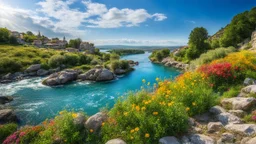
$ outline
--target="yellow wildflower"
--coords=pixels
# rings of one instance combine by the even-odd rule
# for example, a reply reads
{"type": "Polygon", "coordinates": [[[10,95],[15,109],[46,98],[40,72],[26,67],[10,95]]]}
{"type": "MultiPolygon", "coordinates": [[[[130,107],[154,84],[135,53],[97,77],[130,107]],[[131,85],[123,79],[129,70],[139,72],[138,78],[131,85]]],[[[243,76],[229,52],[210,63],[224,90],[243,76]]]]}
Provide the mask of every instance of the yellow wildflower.
{"type": "Polygon", "coordinates": [[[139,131],[139,127],[136,127],[135,130],[137,133],[139,131]]]}
{"type": "Polygon", "coordinates": [[[90,129],[90,133],[93,133],[95,131],[92,129],[90,129]]]}
{"type": "Polygon", "coordinates": [[[150,82],[148,82],[147,85],[150,86],[150,82]]]}
{"type": "Polygon", "coordinates": [[[74,118],[76,118],[78,115],[79,114],[73,113],[72,116],[74,118]]]}
{"type": "Polygon", "coordinates": [[[124,112],[124,116],[127,116],[128,114],[128,112],[124,112]]]}
{"type": "Polygon", "coordinates": [[[144,83],[146,83],[146,80],[144,79],[141,81],[144,83]]]}
{"type": "Polygon", "coordinates": [[[196,103],[194,102],[191,104],[194,106],[196,106],[196,103]]]}
{"type": "Polygon", "coordinates": [[[106,125],[105,124],[105,122],[102,122],[102,126],[106,125]]]}
{"type": "Polygon", "coordinates": [[[135,138],[132,136],[129,138],[132,140],[135,138]]]}
{"type": "Polygon", "coordinates": [[[157,76],[156,81],[159,81],[159,78],[157,76]]]}
{"type": "Polygon", "coordinates": [[[147,138],[151,137],[150,136],[150,134],[146,133],[145,136],[147,138]]]}
{"type": "Polygon", "coordinates": [[[131,132],[129,133],[134,133],[135,130],[133,129],[129,131],[131,132]]]}
{"type": "Polygon", "coordinates": [[[140,111],[140,107],[138,106],[137,106],[134,108],[138,111],[140,111]]]}
{"type": "Polygon", "coordinates": [[[61,111],[60,110],[59,115],[61,115],[65,112],[63,111],[61,111]]]}
{"type": "Polygon", "coordinates": [[[142,111],[146,110],[146,107],[142,107],[141,109],[142,111]]]}
{"type": "Polygon", "coordinates": [[[189,111],[191,109],[188,107],[187,106],[186,111],[189,111]]]}
{"type": "Polygon", "coordinates": [[[158,115],[158,112],[153,112],[153,115],[158,115]]]}

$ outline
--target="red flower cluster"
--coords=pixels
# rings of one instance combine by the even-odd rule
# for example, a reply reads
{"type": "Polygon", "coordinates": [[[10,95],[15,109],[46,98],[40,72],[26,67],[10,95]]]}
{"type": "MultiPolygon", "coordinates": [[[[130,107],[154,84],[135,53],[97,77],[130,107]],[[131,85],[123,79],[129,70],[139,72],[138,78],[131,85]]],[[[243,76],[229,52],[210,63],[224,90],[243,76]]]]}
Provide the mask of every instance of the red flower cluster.
{"type": "MultiPolygon", "coordinates": [[[[217,64],[205,65],[201,66],[199,69],[199,71],[204,73],[209,76],[216,76],[220,78],[236,78],[233,74],[233,69],[231,64],[229,63],[215,63],[217,64]]],[[[239,68],[234,68],[237,69],[239,68]]]]}

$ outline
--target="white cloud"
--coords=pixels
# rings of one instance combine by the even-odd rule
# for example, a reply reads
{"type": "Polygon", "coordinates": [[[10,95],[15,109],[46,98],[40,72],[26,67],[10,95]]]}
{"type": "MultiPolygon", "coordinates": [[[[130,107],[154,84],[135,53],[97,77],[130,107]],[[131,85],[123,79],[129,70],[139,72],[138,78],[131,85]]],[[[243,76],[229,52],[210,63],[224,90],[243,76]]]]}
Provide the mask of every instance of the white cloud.
{"type": "Polygon", "coordinates": [[[192,20],[186,20],[183,22],[187,23],[196,24],[196,22],[192,20]]]}
{"type": "Polygon", "coordinates": [[[109,8],[104,4],[93,2],[90,0],[84,0],[80,2],[83,7],[79,9],[71,7],[75,2],[79,3],[79,0],[43,0],[37,3],[38,8],[34,11],[25,9],[17,8],[12,7],[5,4],[0,0],[0,27],[7,27],[13,30],[24,31],[29,30],[33,31],[42,30],[46,33],[53,33],[60,34],[72,37],[84,37],[88,32],[90,28],[110,28],[129,27],[140,26],[140,24],[152,18],[155,21],[162,21],[167,18],[164,14],[158,13],[150,14],[144,9],[131,9],[127,8],[121,9],[114,7],[109,8]],[[83,29],[87,27],[89,29],[83,29]]]}
{"type": "Polygon", "coordinates": [[[171,39],[173,40],[144,40],[132,39],[128,39],[124,38],[122,39],[102,39],[90,40],[90,42],[92,42],[96,44],[97,45],[111,45],[115,44],[126,45],[144,45],[161,46],[171,46],[186,45],[187,41],[185,40],[171,39]]]}

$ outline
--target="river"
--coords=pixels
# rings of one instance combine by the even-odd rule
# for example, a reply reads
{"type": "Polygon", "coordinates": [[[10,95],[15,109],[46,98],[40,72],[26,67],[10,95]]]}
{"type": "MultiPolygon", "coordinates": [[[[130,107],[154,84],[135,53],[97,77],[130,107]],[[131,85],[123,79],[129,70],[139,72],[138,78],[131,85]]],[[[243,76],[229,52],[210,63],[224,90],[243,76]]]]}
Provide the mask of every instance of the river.
{"type": "Polygon", "coordinates": [[[8,84],[1,84],[0,89],[1,95],[13,95],[15,100],[9,104],[14,107],[17,115],[21,120],[21,126],[26,124],[33,125],[37,124],[48,118],[49,119],[54,117],[60,111],[64,109],[78,111],[84,111],[87,115],[92,115],[98,112],[102,108],[106,106],[110,108],[114,105],[115,101],[118,97],[126,94],[127,92],[139,90],[143,84],[142,79],[151,82],[151,86],[155,82],[155,78],[158,77],[162,79],[167,78],[174,78],[180,74],[181,72],[175,69],[162,66],[157,64],[152,64],[147,57],[151,54],[147,52],[144,54],[140,54],[124,56],[123,55],[122,59],[134,60],[139,62],[139,65],[134,67],[136,69],[128,74],[119,77],[115,81],[97,83],[93,82],[74,82],[70,84],[64,86],[56,87],[48,87],[41,84],[42,78],[36,78],[26,79],[21,81],[8,84]]]}

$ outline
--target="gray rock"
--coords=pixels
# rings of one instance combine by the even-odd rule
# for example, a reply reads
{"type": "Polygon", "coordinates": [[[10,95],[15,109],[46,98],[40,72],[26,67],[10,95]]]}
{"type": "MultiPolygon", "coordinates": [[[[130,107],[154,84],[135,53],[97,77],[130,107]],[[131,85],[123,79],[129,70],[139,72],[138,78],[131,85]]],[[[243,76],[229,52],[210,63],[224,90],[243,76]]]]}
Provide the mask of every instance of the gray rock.
{"type": "Polygon", "coordinates": [[[244,144],[256,144],[256,137],[255,137],[251,139],[244,144]]]}
{"type": "Polygon", "coordinates": [[[16,115],[15,115],[13,110],[11,109],[3,109],[1,110],[0,111],[0,124],[2,124],[10,122],[17,122],[18,120],[16,115]]]}
{"type": "Polygon", "coordinates": [[[195,119],[190,117],[188,120],[189,127],[190,126],[195,126],[196,122],[195,123],[195,119]]]}
{"type": "Polygon", "coordinates": [[[241,118],[245,116],[246,113],[242,110],[229,110],[228,112],[236,116],[241,118]]]}
{"type": "Polygon", "coordinates": [[[34,72],[38,71],[41,67],[41,64],[36,64],[32,65],[26,69],[26,72],[34,72]]]}
{"type": "Polygon", "coordinates": [[[238,117],[232,114],[225,112],[227,113],[222,113],[217,116],[218,120],[224,125],[231,124],[238,124],[242,123],[241,119],[238,117]]]}
{"type": "Polygon", "coordinates": [[[115,77],[114,73],[113,73],[107,69],[101,69],[95,68],[93,69],[92,69],[83,74],[80,74],[78,77],[78,79],[84,80],[99,81],[107,81],[115,79],[115,77]]]}
{"type": "Polygon", "coordinates": [[[49,74],[49,71],[48,71],[44,69],[40,69],[37,71],[37,75],[40,76],[44,76],[49,74]]]}
{"type": "Polygon", "coordinates": [[[230,130],[228,131],[240,132],[244,134],[249,136],[255,134],[256,132],[256,125],[254,124],[229,124],[225,126],[225,129],[230,130]]]}
{"type": "Polygon", "coordinates": [[[224,107],[230,107],[230,105],[232,109],[235,110],[248,110],[252,108],[256,103],[256,99],[252,97],[247,98],[243,97],[234,97],[232,98],[226,98],[221,101],[221,103],[223,106],[224,107]]]}
{"type": "Polygon", "coordinates": [[[186,136],[182,136],[181,141],[182,144],[191,144],[189,138],[186,136]]]}
{"type": "Polygon", "coordinates": [[[60,71],[60,67],[59,67],[55,69],[49,69],[49,74],[52,74],[60,71]]]}
{"type": "Polygon", "coordinates": [[[13,101],[13,97],[9,96],[0,96],[0,104],[3,104],[8,103],[12,101],[13,101]]]}
{"type": "Polygon", "coordinates": [[[214,144],[214,140],[210,137],[205,135],[197,134],[193,134],[190,138],[191,142],[195,144],[214,144]]]}
{"type": "Polygon", "coordinates": [[[256,84],[256,80],[252,78],[246,78],[243,83],[245,86],[251,85],[255,85],[256,84]]]}
{"type": "Polygon", "coordinates": [[[126,142],[125,142],[121,139],[117,138],[119,139],[113,139],[106,142],[106,144],[126,144],[126,142]]]}
{"type": "Polygon", "coordinates": [[[251,139],[252,138],[248,137],[244,137],[241,141],[240,144],[247,144],[245,143],[251,139]]]}
{"type": "Polygon", "coordinates": [[[14,76],[16,75],[9,73],[5,75],[1,78],[4,80],[12,80],[16,77],[14,76]]]}
{"type": "Polygon", "coordinates": [[[235,136],[233,134],[229,133],[223,133],[221,137],[221,142],[228,143],[233,143],[233,142],[235,138],[235,136]]]}
{"type": "Polygon", "coordinates": [[[220,106],[217,105],[211,108],[210,109],[209,111],[214,114],[217,115],[221,113],[222,113],[226,112],[226,110],[220,106]]]}
{"type": "Polygon", "coordinates": [[[198,115],[197,115],[194,117],[197,121],[202,122],[209,122],[211,119],[210,113],[206,113],[198,115]]]}
{"type": "Polygon", "coordinates": [[[162,144],[180,144],[180,143],[176,137],[172,136],[166,136],[168,137],[164,137],[159,140],[159,143],[162,144]]]}
{"type": "Polygon", "coordinates": [[[72,81],[76,80],[78,75],[78,71],[74,70],[65,70],[63,71],[62,71],[58,73],[54,73],[52,74],[43,81],[43,84],[50,86],[60,85],[65,84],[72,81]]]}
{"type": "Polygon", "coordinates": [[[118,75],[126,73],[126,71],[122,69],[117,69],[113,72],[118,75]]]}
{"type": "Polygon", "coordinates": [[[243,93],[249,94],[252,93],[252,94],[256,94],[256,85],[250,85],[245,87],[241,90],[243,93]]]}
{"type": "Polygon", "coordinates": [[[76,125],[82,128],[86,120],[86,118],[83,114],[79,113],[78,114],[76,118],[75,117],[73,121],[75,125],[76,125]]]}
{"type": "Polygon", "coordinates": [[[208,132],[212,133],[220,130],[224,127],[223,126],[221,122],[210,122],[209,124],[208,122],[207,129],[208,127],[208,132]]]}
{"type": "Polygon", "coordinates": [[[30,72],[29,71],[28,76],[36,76],[37,74],[37,72],[30,72]]]}
{"type": "Polygon", "coordinates": [[[89,118],[85,123],[85,127],[89,129],[91,129],[95,132],[98,132],[100,129],[103,122],[107,120],[107,114],[103,113],[104,112],[100,112],[98,113],[97,113],[89,118]]]}

